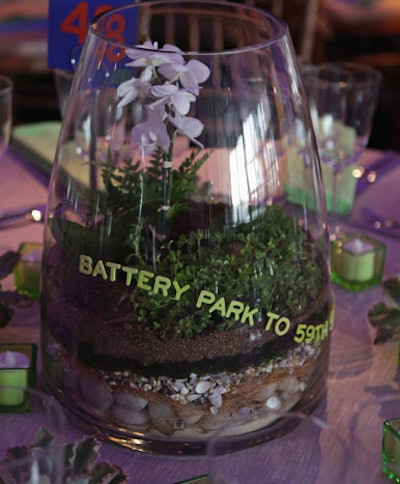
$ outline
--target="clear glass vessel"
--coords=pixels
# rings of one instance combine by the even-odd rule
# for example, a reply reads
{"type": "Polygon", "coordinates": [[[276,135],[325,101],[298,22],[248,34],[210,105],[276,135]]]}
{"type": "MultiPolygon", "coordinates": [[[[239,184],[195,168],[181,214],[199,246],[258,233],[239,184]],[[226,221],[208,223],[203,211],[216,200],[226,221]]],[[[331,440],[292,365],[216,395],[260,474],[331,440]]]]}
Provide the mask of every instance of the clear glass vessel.
{"type": "Polygon", "coordinates": [[[293,408],[309,412],[318,404],[325,391],[333,308],[330,284],[326,211],[319,161],[307,103],[287,26],[283,21],[261,10],[228,2],[156,1],[130,5],[104,13],[92,21],[65,111],[50,184],[42,271],[42,362],[48,386],[82,425],[128,447],[151,452],[201,454],[215,428],[238,412],[270,409],[239,431],[233,448],[245,447],[278,435],[283,413],[293,408]]]}

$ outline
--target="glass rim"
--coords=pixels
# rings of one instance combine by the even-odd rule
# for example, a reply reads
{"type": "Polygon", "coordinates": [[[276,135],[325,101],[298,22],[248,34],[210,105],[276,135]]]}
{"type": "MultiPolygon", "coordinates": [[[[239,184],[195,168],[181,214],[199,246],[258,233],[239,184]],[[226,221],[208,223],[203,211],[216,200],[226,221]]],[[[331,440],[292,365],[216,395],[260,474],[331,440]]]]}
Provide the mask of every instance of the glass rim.
{"type": "Polygon", "coordinates": [[[303,76],[307,73],[311,73],[312,78],[317,79],[323,85],[329,86],[334,82],[340,82],[340,86],[343,88],[354,88],[354,86],[377,85],[381,82],[383,77],[380,71],[367,64],[348,61],[334,61],[330,62],[324,62],[317,64],[307,64],[301,67],[303,76]],[[349,73],[349,78],[345,79],[344,77],[331,80],[319,75],[323,72],[335,72],[344,74],[349,73]],[[356,76],[359,74],[364,74],[364,78],[351,77],[352,72],[356,76]]]}
{"type": "MultiPolygon", "coordinates": [[[[88,32],[108,43],[108,44],[127,49],[132,48],[138,44],[130,44],[110,38],[100,30],[99,25],[107,16],[112,15],[128,10],[135,9],[135,10],[149,8],[157,6],[167,7],[169,5],[187,5],[200,10],[202,6],[219,7],[225,10],[232,18],[234,10],[259,15],[259,19],[269,22],[270,25],[274,24],[271,37],[255,43],[247,43],[244,46],[219,50],[195,51],[183,51],[179,53],[182,55],[211,56],[224,54],[241,53],[252,51],[269,47],[277,43],[289,35],[289,29],[287,23],[280,17],[270,12],[255,6],[251,5],[236,3],[231,1],[217,0],[203,0],[195,3],[191,0],[152,0],[150,1],[127,4],[104,11],[93,17],[90,23],[88,32]]],[[[256,22],[250,16],[245,18],[245,20],[256,22]]],[[[141,46],[143,50],[151,50],[141,46]]],[[[176,54],[175,50],[170,52],[176,54]]],[[[168,53],[170,51],[164,50],[168,53]]]]}

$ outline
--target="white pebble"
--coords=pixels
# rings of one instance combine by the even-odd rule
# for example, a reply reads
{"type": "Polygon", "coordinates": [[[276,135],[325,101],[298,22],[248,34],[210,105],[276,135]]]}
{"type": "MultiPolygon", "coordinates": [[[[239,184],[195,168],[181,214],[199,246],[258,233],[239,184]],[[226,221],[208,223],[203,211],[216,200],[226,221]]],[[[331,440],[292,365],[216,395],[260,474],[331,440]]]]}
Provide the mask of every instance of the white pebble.
{"type": "Polygon", "coordinates": [[[123,390],[119,392],[115,392],[114,396],[115,400],[119,405],[131,410],[139,411],[144,409],[148,403],[147,400],[137,395],[130,391],[125,391],[123,390]]]}
{"type": "Polygon", "coordinates": [[[174,410],[170,405],[163,402],[149,402],[148,407],[149,414],[152,420],[155,419],[169,419],[174,417],[174,410]]]}
{"type": "Polygon", "coordinates": [[[222,405],[222,398],[221,394],[213,394],[208,397],[209,402],[214,406],[218,408],[220,408],[222,405]]]}
{"type": "Polygon", "coordinates": [[[125,423],[129,425],[140,425],[145,423],[148,421],[148,417],[146,413],[142,411],[132,411],[123,406],[115,405],[113,407],[113,413],[116,419],[120,422],[125,423]]]}
{"type": "Polygon", "coordinates": [[[215,395],[221,395],[226,393],[226,389],[223,387],[219,385],[215,387],[214,387],[212,391],[212,394],[215,395]]]}
{"type": "Polygon", "coordinates": [[[213,416],[217,415],[218,413],[218,408],[214,406],[212,406],[211,408],[210,406],[210,411],[213,416]]]}
{"type": "Polygon", "coordinates": [[[195,392],[198,394],[203,394],[207,392],[210,388],[211,387],[211,383],[208,381],[201,381],[196,385],[195,390],[195,392]]]}
{"type": "Polygon", "coordinates": [[[273,396],[267,399],[265,406],[272,410],[278,410],[281,406],[281,401],[278,396],[273,396]]]}
{"type": "Polygon", "coordinates": [[[172,386],[173,390],[176,390],[174,391],[179,392],[182,388],[184,385],[183,383],[179,382],[175,382],[172,386]]]}

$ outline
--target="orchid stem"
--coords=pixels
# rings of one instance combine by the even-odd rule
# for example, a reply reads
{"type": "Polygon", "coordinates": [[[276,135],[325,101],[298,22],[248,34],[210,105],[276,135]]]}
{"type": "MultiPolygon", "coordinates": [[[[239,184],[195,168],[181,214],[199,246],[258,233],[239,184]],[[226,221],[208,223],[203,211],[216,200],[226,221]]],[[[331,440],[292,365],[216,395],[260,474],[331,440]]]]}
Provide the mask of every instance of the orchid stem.
{"type": "Polygon", "coordinates": [[[161,217],[161,234],[165,239],[166,233],[166,225],[167,212],[170,207],[170,175],[172,167],[172,161],[168,160],[168,155],[164,153],[163,157],[162,168],[162,194],[161,217]]]}

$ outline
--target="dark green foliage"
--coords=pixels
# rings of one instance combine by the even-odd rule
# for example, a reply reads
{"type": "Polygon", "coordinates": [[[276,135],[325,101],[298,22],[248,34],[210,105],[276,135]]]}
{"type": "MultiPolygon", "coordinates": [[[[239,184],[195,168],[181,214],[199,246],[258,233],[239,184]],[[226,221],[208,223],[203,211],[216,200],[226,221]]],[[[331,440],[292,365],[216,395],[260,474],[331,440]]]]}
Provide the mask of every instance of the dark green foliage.
{"type": "Polygon", "coordinates": [[[107,194],[105,202],[107,210],[106,216],[114,220],[111,236],[120,237],[130,233],[126,243],[134,249],[133,255],[140,261],[145,257],[146,249],[143,245],[143,231],[147,230],[146,237],[150,237],[148,231],[150,226],[161,237],[167,236],[162,229],[162,224],[190,210],[188,203],[190,196],[195,190],[197,178],[197,171],[208,158],[209,152],[200,156],[197,150],[176,169],[170,171],[163,177],[162,158],[161,153],[157,152],[153,158],[149,167],[145,170],[140,169],[139,162],[135,164],[128,160],[116,169],[110,157],[101,167],[103,180],[107,194]],[[168,204],[169,208],[165,213],[166,221],[162,218],[161,207],[168,204]]]}
{"type": "Polygon", "coordinates": [[[240,323],[240,317],[225,317],[223,310],[209,311],[209,307],[195,307],[201,291],[208,291],[227,308],[231,301],[238,301],[250,310],[256,309],[255,324],[264,325],[267,312],[271,311],[290,318],[300,315],[317,300],[327,279],[322,250],[304,229],[297,224],[297,219],[288,215],[278,206],[249,206],[235,207],[227,200],[209,201],[207,185],[200,185],[197,174],[199,169],[211,154],[196,151],[177,168],[165,170],[160,153],[156,153],[146,169],[129,161],[116,168],[110,158],[100,166],[104,184],[104,212],[85,228],[64,220],[54,220],[52,230],[55,238],[76,256],[81,253],[114,261],[167,278],[189,288],[178,301],[173,290],[165,294],[146,291],[134,285],[127,288],[120,301],[130,300],[132,317],[157,331],[161,337],[171,333],[183,337],[191,337],[204,331],[225,330],[240,323]],[[108,235],[104,238],[104,226],[109,227],[108,235]]]}
{"type": "MultiPolygon", "coordinates": [[[[17,252],[12,251],[8,251],[0,256],[0,280],[11,274],[14,268],[20,259],[21,255],[17,252]]],[[[0,328],[7,326],[10,321],[11,321],[13,312],[11,308],[10,301],[10,296],[9,292],[5,292],[1,291],[1,284],[0,287],[0,328]]]]}
{"type": "Polygon", "coordinates": [[[391,339],[398,340],[400,339],[400,282],[398,278],[394,278],[383,281],[382,286],[384,290],[385,294],[388,298],[388,302],[381,302],[373,306],[373,307],[368,313],[368,317],[371,324],[376,330],[376,336],[375,343],[383,343],[391,339]]]}
{"type": "Polygon", "coordinates": [[[12,251],[8,251],[6,252],[0,256],[0,279],[4,279],[7,275],[11,274],[14,268],[19,261],[21,257],[19,253],[17,252],[12,251]]]}
{"type": "Polygon", "coordinates": [[[251,309],[258,308],[257,319],[262,325],[262,316],[271,310],[293,317],[304,312],[307,305],[317,298],[322,283],[320,262],[312,251],[305,232],[300,229],[279,208],[270,207],[253,222],[237,227],[235,233],[228,236],[218,231],[213,238],[205,231],[192,232],[188,236],[182,234],[175,245],[171,243],[166,255],[158,264],[158,272],[178,281],[180,285],[189,284],[191,289],[177,302],[173,297],[162,297],[136,289],[132,294],[132,300],[140,308],[139,319],[145,324],[150,322],[162,335],[173,331],[182,336],[190,337],[205,330],[217,328],[222,331],[239,323],[235,319],[223,317],[218,311],[208,312],[208,308],[196,308],[195,303],[202,289],[215,293],[217,300],[223,296],[226,306],[233,300],[248,304],[251,309]]]}

